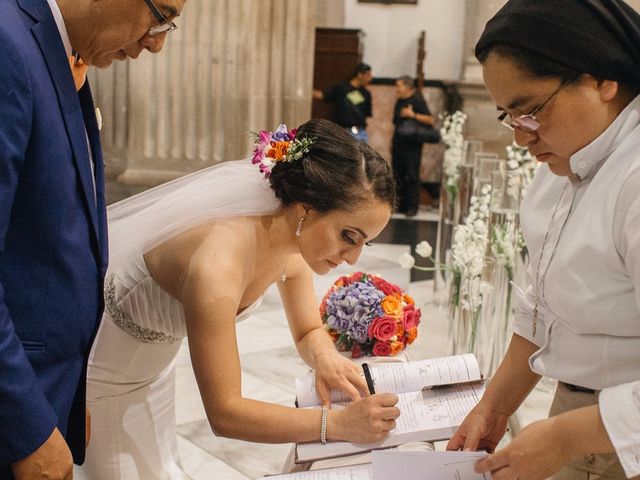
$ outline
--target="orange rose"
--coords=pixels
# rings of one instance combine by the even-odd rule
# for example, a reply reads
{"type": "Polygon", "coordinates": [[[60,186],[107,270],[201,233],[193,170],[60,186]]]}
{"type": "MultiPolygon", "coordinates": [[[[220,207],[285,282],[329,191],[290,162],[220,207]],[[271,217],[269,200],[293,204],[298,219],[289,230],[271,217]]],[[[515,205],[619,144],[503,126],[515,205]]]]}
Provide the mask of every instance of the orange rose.
{"type": "Polygon", "coordinates": [[[387,315],[398,316],[402,314],[402,300],[398,295],[394,294],[395,295],[388,295],[382,299],[381,304],[382,309],[387,315]]]}
{"type": "Polygon", "coordinates": [[[390,355],[395,355],[400,352],[403,348],[404,347],[402,342],[395,341],[391,341],[393,342],[390,342],[390,349],[391,347],[390,355]]]}
{"type": "Polygon", "coordinates": [[[404,293],[403,296],[404,302],[410,305],[414,305],[415,303],[414,299],[410,296],[408,294],[404,293]]]}
{"type": "Polygon", "coordinates": [[[414,328],[407,331],[407,343],[410,344],[417,338],[418,334],[417,328],[414,328]]]}
{"type": "Polygon", "coordinates": [[[277,161],[283,160],[288,150],[289,142],[271,142],[272,147],[269,151],[267,155],[269,158],[273,158],[277,161]]]}
{"type": "Polygon", "coordinates": [[[404,336],[405,329],[404,331],[403,319],[399,319],[396,324],[396,335],[399,339],[400,338],[404,336]]]}

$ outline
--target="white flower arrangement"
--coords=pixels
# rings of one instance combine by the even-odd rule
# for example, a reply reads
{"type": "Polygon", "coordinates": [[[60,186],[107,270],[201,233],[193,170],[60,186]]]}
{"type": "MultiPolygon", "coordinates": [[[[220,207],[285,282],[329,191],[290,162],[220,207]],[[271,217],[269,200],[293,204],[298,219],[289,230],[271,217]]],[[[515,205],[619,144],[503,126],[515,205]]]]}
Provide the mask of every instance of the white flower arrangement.
{"type": "MultiPolygon", "coordinates": [[[[457,296],[462,308],[477,313],[481,306],[486,293],[490,289],[489,285],[481,281],[484,264],[484,259],[488,244],[488,231],[489,207],[491,196],[491,185],[484,185],[480,197],[471,197],[471,204],[468,216],[463,224],[458,225],[455,229],[452,248],[452,267],[455,277],[459,280],[457,296]]],[[[458,303],[454,298],[454,303],[458,303]]]]}
{"type": "MultiPolygon", "coordinates": [[[[491,185],[484,185],[480,197],[472,197],[469,213],[464,223],[459,225],[455,228],[452,248],[452,265],[448,266],[441,265],[441,268],[449,268],[453,273],[456,292],[452,301],[455,305],[460,304],[463,309],[477,313],[482,304],[482,300],[490,289],[489,285],[481,280],[484,263],[484,259],[488,244],[488,230],[489,208],[491,193],[491,185]]],[[[402,268],[408,269],[412,268],[423,271],[435,271],[436,260],[432,257],[433,250],[429,242],[423,241],[416,246],[415,251],[418,256],[429,259],[433,263],[434,267],[417,266],[415,257],[408,253],[403,253],[398,260],[402,268]]]]}
{"type": "Polygon", "coordinates": [[[521,175],[521,188],[520,192],[521,198],[524,198],[525,193],[534,177],[539,164],[531,155],[526,147],[520,147],[514,141],[511,145],[506,147],[507,155],[507,168],[512,171],[518,171],[521,175]]]}
{"type": "Polygon", "coordinates": [[[442,117],[441,137],[443,142],[447,147],[444,154],[443,164],[444,186],[454,198],[457,193],[457,185],[459,174],[459,167],[463,160],[463,151],[464,137],[463,133],[464,125],[467,119],[467,115],[461,111],[457,111],[452,114],[448,114],[442,117]]]}
{"type": "Polygon", "coordinates": [[[524,246],[524,240],[521,231],[515,223],[515,217],[502,224],[497,224],[493,226],[490,242],[492,252],[497,264],[506,269],[509,282],[513,279],[514,264],[516,255],[520,253],[524,246]]]}

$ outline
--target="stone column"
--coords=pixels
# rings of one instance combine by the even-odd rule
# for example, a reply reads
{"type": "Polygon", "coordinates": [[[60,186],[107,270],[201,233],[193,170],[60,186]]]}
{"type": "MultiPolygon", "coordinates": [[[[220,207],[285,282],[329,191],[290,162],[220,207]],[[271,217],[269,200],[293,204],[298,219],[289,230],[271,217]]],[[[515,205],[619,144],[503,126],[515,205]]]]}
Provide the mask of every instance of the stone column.
{"type": "Polygon", "coordinates": [[[464,59],[463,78],[464,82],[481,83],[482,81],[481,68],[474,55],[474,47],[481,34],[484,29],[486,23],[506,2],[506,0],[465,0],[466,13],[465,14],[465,35],[464,44],[465,52],[464,59]]]}
{"type": "Polygon", "coordinates": [[[497,123],[495,119],[497,115],[495,105],[483,83],[481,66],[474,56],[474,47],[484,28],[487,21],[505,4],[507,0],[466,0],[465,25],[465,63],[463,69],[463,79],[459,86],[459,91],[463,98],[464,104],[464,111],[469,115],[466,127],[466,136],[471,139],[481,139],[484,143],[484,150],[495,152],[502,157],[506,156],[505,146],[512,144],[512,133],[497,123]]]}
{"type": "MultiPolygon", "coordinates": [[[[470,116],[465,129],[468,138],[483,139],[485,150],[496,152],[503,158],[506,154],[504,147],[512,143],[512,134],[506,129],[498,125],[495,119],[497,115],[494,103],[483,84],[481,67],[474,56],[474,47],[488,20],[505,4],[507,0],[466,0],[465,31],[465,62],[463,70],[463,79],[458,88],[464,100],[464,111],[470,116]]],[[[626,0],[633,8],[640,11],[640,0],[626,0]]]]}
{"type": "Polygon", "coordinates": [[[293,127],[310,117],[316,0],[190,0],[179,20],[179,28],[168,36],[163,51],[157,56],[144,52],[139,59],[93,73],[94,96],[104,118],[103,138],[108,174],[120,173],[118,180],[124,184],[151,186],[219,162],[247,157],[251,149],[250,130],[275,128],[282,121],[293,127]]]}
{"type": "Polygon", "coordinates": [[[316,21],[318,27],[343,28],[345,24],[345,0],[321,0],[316,2],[316,21]]]}

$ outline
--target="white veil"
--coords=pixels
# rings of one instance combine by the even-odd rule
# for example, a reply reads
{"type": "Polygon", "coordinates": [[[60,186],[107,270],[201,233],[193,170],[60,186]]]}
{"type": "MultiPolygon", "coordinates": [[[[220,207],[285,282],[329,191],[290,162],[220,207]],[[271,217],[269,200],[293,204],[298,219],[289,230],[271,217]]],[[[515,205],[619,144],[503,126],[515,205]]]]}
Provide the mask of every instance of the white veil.
{"type": "Polygon", "coordinates": [[[257,166],[252,164],[250,159],[234,161],[227,161],[171,181],[109,206],[107,210],[109,229],[109,270],[113,272],[119,270],[135,258],[176,235],[192,227],[219,219],[232,217],[270,214],[278,210],[281,204],[257,166]]]}

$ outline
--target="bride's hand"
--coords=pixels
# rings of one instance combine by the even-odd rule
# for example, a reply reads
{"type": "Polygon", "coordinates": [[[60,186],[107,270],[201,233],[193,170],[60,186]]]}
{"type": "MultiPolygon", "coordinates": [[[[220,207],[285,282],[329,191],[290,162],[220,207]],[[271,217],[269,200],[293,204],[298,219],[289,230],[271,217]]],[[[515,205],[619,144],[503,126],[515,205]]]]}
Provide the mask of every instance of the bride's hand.
{"type": "Polygon", "coordinates": [[[367,443],[381,441],[389,435],[390,430],[394,429],[396,425],[396,420],[400,415],[400,411],[396,405],[398,401],[397,395],[388,393],[374,395],[348,405],[345,409],[331,409],[328,414],[327,437],[331,440],[344,440],[356,443],[367,443]]]}
{"type": "Polygon", "coordinates": [[[357,365],[334,350],[332,351],[324,352],[316,356],[316,388],[322,403],[331,406],[331,401],[330,390],[333,388],[341,390],[353,401],[358,400],[367,395],[368,391],[361,367],[357,365]]]}

